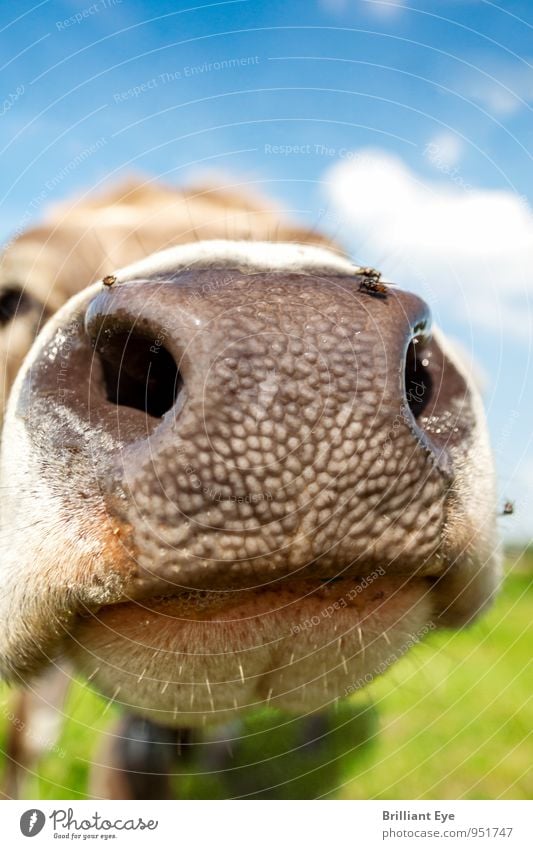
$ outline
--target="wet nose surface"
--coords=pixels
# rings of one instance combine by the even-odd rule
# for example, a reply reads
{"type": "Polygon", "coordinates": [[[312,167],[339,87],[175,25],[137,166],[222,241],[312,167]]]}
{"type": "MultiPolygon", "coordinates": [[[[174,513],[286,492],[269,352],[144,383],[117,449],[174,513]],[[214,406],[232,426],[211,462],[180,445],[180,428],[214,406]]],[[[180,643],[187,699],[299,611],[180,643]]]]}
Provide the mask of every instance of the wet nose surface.
{"type": "Polygon", "coordinates": [[[262,586],[288,577],[320,580],[361,575],[386,562],[389,574],[439,575],[447,495],[453,476],[449,448],[467,443],[473,415],[465,382],[430,335],[429,309],[420,298],[388,286],[373,289],[363,274],[334,269],[277,270],[238,266],[161,268],[152,258],[146,266],[127,269],[112,287],[96,286],[59,314],[21,389],[19,407],[41,456],[51,456],[70,473],[63,497],[86,506],[86,516],[100,521],[104,572],[110,553],[131,577],[127,597],[171,594],[186,589],[228,590],[262,586]]]}
{"type": "Polygon", "coordinates": [[[173,592],[175,588],[224,588],[261,585],[286,576],[336,576],[354,573],[380,562],[395,549],[402,569],[420,569],[439,544],[446,480],[445,455],[417,424],[431,400],[432,379],[416,348],[428,350],[429,316],[426,304],[414,295],[389,288],[384,292],[370,292],[358,278],[330,275],[263,273],[251,275],[236,270],[182,271],[173,278],[131,279],[100,292],[87,307],[84,327],[96,354],[91,365],[95,373],[87,412],[94,427],[103,428],[120,441],[121,449],[99,480],[110,513],[133,530],[127,542],[139,568],[137,592],[173,592]]]}

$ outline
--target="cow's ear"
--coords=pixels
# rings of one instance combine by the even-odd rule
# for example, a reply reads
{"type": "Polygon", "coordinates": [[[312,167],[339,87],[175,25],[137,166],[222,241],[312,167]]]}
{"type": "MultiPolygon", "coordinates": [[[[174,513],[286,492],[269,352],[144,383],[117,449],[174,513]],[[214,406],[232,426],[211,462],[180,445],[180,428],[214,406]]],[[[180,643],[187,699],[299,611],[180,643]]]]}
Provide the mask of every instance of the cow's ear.
{"type": "Polygon", "coordinates": [[[25,293],[22,288],[15,283],[8,282],[0,286],[0,327],[5,326],[15,318],[28,312],[34,305],[34,299],[25,293]]]}

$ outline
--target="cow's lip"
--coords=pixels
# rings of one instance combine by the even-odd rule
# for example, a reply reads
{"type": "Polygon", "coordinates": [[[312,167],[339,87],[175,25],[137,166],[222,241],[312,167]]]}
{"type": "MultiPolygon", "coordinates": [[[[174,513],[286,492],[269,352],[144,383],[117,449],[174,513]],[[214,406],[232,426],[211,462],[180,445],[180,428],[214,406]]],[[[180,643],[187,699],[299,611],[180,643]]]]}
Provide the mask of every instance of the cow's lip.
{"type": "Polygon", "coordinates": [[[191,602],[194,596],[205,604],[205,597],[209,597],[216,606],[228,599],[245,598],[253,593],[257,595],[274,592],[287,592],[303,598],[322,592],[334,592],[343,586],[349,591],[355,588],[358,594],[379,578],[386,578],[406,584],[412,581],[424,580],[432,584],[441,578],[446,568],[445,559],[438,555],[415,565],[411,563],[395,563],[392,569],[377,564],[367,565],[360,572],[353,566],[343,566],[322,570],[314,569],[318,564],[313,563],[283,575],[273,575],[263,572],[259,573],[255,580],[249,575],[232,575],[230,579],[217,575],[206,575],[193,584],[175,582],[153,573],[136,573],[123,583],[121,594],[102,604],[86,606],[79,612],[92,614],[112,606],[136,603],[141,607],[156,603],[162,604],[187,600],[191,602]]]}
{"type": "Polygon", "coordinates": [[[228,610],[234,609],[239,619],[239,610],[246,607],[248,603],[268,597],[280,599],[280,608],[290,607],[292,603],[300,606],[310,600],[323,599],[325,604],[346,602],[348,608],[356,601],[377,605],[387,602],[413,583],[425,584],[429,594],[436,578],[425,575],[402,573],[387,576],[384,570],[376,570],[361,577],[340,577],[319,579],[299,578],[280,580],[265,586],[222,589],[184,589],[166,593],[125,596],[114,602],[91,609],[86,608],[80,612],[80,618],[93,617],[97,620],[127,608],[129,613],[136,609],[140,614],[150,611],[182,620],[212,620],[218,612],[226,619],[228,610]]]}
{"type": "Polygon", "coordinates": [[[269,704],[298,714],[317,710],[357,688],[365,675],[379,673],[378,663],[386,667],[433,628],[433,604],[430,582],[425,578],[396,578],[379,576],[369,587],[348,597],[354,581],[340,581],[314,589],[306,594],[293,582],[285,582],[282,589],[240,592],[231,594],[204,594],[205,607],[198,609],[195,596],[192,609],[186,606],[184,594],[104,606],[91,618],[79,619],[66,651],[78,667],[110,698],[119,698],[123,704],[164,724],[190,726],[228,719],[238,711],[269,704]]]}

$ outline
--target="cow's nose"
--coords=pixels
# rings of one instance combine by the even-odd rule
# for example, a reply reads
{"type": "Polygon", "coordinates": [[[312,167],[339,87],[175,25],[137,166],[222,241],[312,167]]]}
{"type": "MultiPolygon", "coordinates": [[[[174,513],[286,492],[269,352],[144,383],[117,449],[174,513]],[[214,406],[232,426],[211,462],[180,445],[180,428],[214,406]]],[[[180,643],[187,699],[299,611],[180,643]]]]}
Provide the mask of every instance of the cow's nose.
{"type": "MultiPolygon", "coordinates": [[[[94,368],[101,376],[88,411],[94,425],[112,427],[123,448],[106,471],[105,489],[115,488],[132,503],[127,519],[148,552],[151,571],[160,556],[172,563],[180,546],[187,548],[191,569],[209,573],[214,562],[268,559],[298,563],[327,556],[339,544],[368,551],[390,536],[404,537],[419,555],[430,552],[436,541],[408,535],[402,524],[423,525],[416,511],[436,512],[446,470],[446,449],[425,431],[435,406],[435,387],[444,377],[438,351],[431,340],[428,306],[417,296],[390,288],[375,292],[349,278],[277,275],[251,277],[233,272],[216,287],[212,275],[198,271],[195,275],[181,273],[175,279],[132,279],[100,292],[86,310],[85,327],[94,351],[94,368]],[[427,488],[428,498],[417,501],[416,488],[427,488]],[[371,527],[360,530],[371,515],[371,527]]],[[[192,571],[184,581],[193,583],[192,571]]]]}
{"type": "Polygon", "coordinates": [[[322,577],[392,561],[407,570],[424,569],[442,540],[446,495],[453,477],[449,448],[468,438],[474,416],[464,380],[431,334],[429,308],[418,296],[388,286],[375,291],[354,274],[262,272],[231,268],[156,271],[149,276],[136,274],[108,288],[95,289],[57,318],[58,330],[40,355],[31,397],[55,395],[61,384],[61,404],[53,406],[64,446],[70,446],[98,486],[106,513],[128,537],[128,549],[143,574],[149,575],[149,592],[167,592],[169,585],[196,588],[250,585],[312,569],[322,577]]]}

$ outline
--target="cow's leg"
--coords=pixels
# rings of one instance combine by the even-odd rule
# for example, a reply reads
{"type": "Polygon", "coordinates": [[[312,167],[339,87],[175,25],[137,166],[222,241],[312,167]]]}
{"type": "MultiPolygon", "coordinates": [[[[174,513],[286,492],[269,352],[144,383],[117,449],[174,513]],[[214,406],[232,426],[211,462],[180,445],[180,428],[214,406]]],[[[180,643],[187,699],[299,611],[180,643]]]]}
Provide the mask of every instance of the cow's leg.
{"type": "Polygon", "coordinates": [[[95,766],[90,787],[91,795],[96,798],[125,799],[173,799],[172,776],[178,769],[179,764],[188,760],[193,743],[193,732],[189,729],[174,729],[162,727],[144,718],[129,715],[122,718],[114,729],[110,732],[95,766]]]}
{"type": "Polygon", "coordinates": [[[6,745],[6,770],[0,792],[1,797],[17,799],[19,796],[25,773],[35,771],[38,760],[46,753],[55,749],[64,719],[64,705],[72,676],[71,670],[67,664],[51,667],[27,689],[15,691],[11,703],[5,710],[9,722],[6,745]]]}

